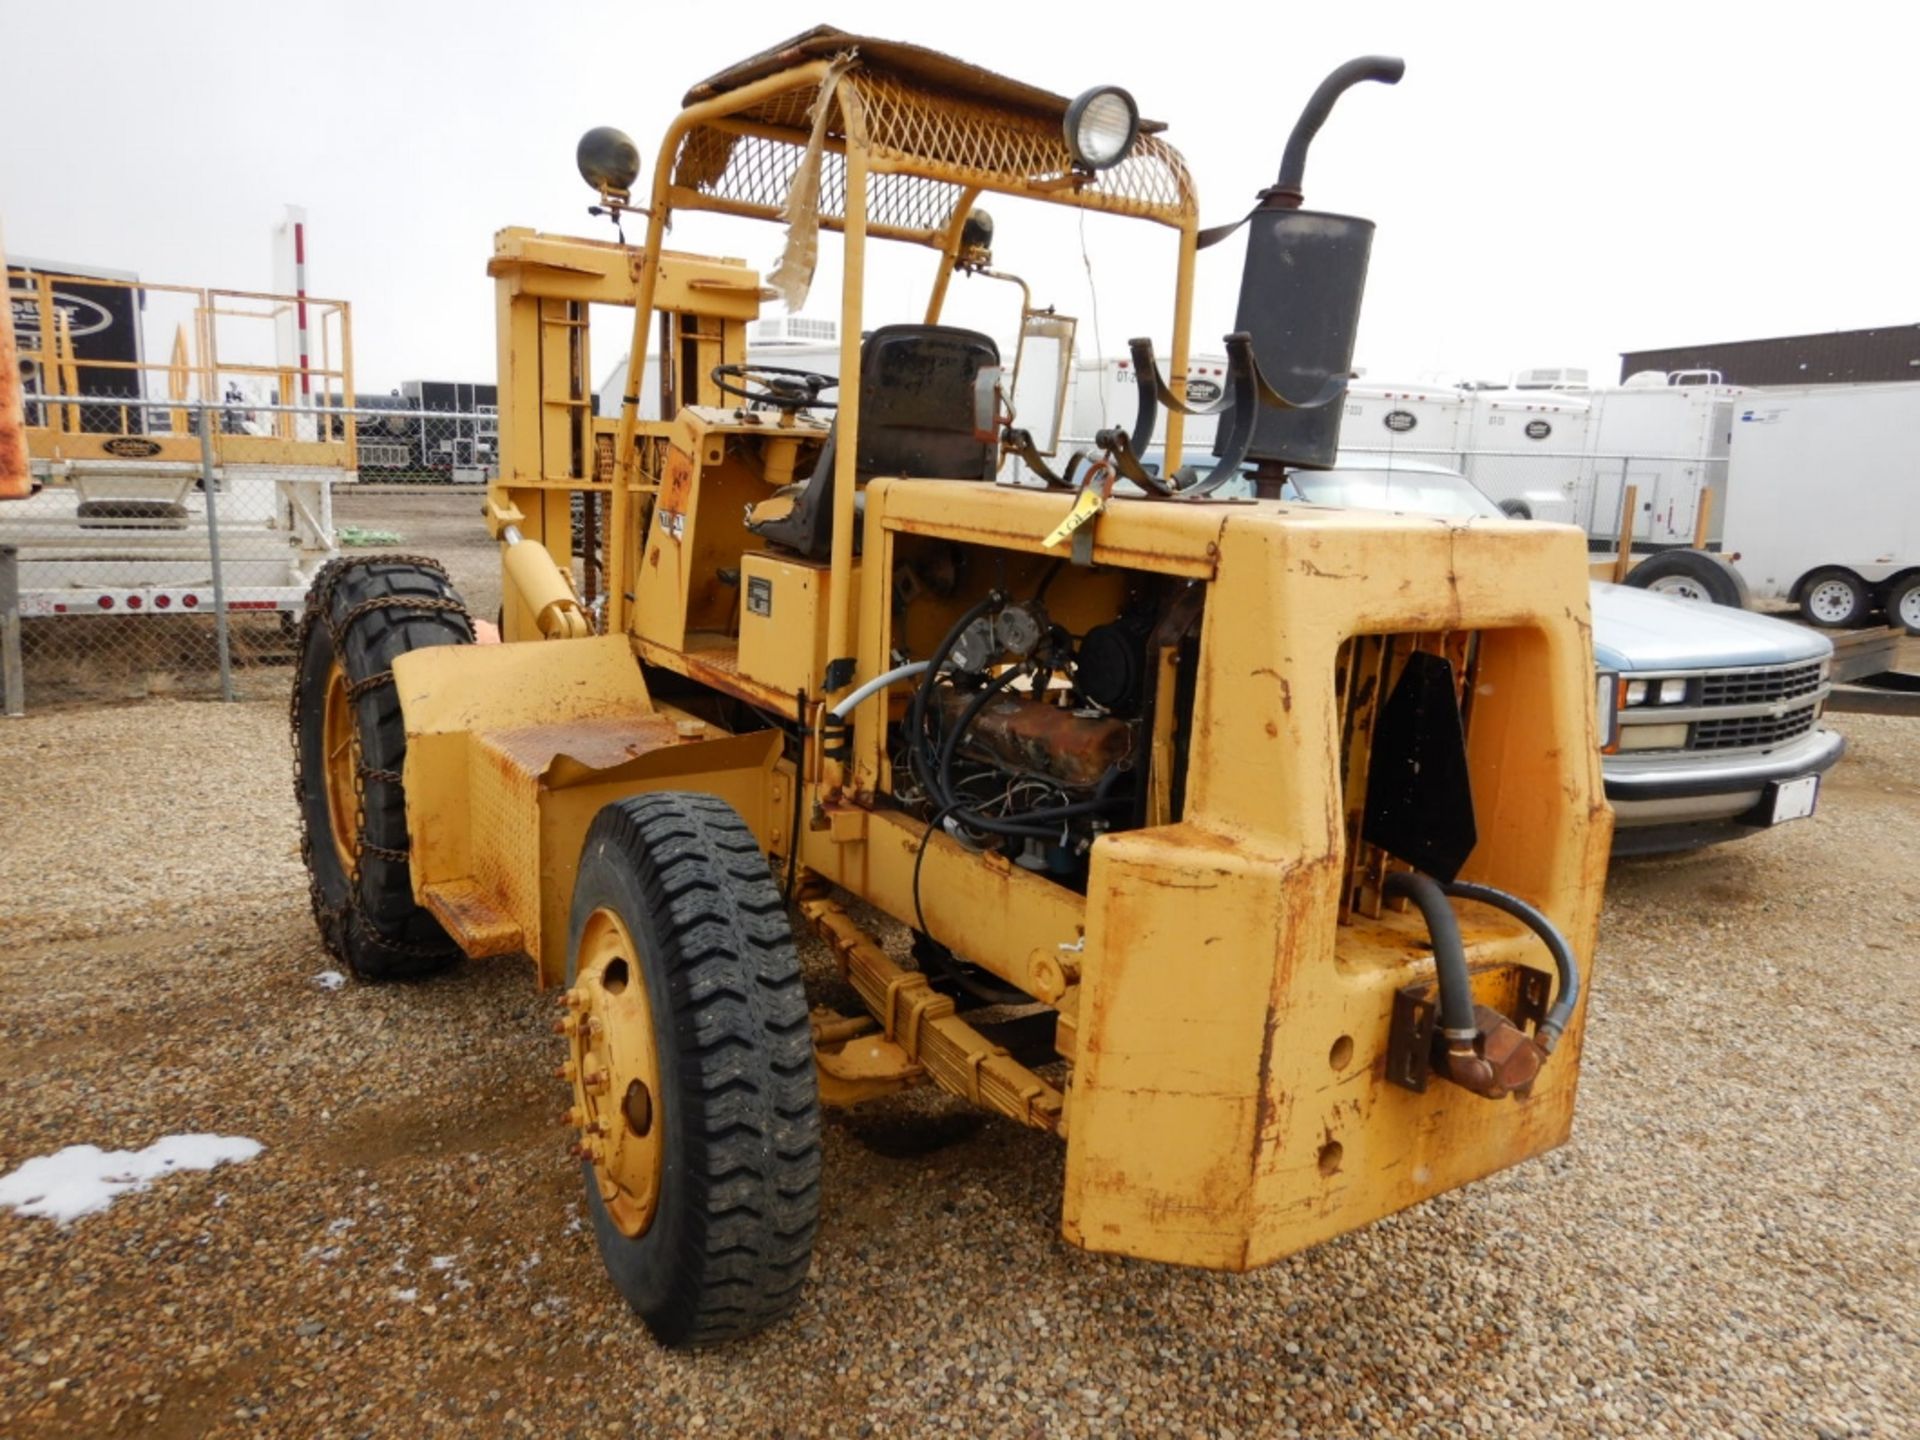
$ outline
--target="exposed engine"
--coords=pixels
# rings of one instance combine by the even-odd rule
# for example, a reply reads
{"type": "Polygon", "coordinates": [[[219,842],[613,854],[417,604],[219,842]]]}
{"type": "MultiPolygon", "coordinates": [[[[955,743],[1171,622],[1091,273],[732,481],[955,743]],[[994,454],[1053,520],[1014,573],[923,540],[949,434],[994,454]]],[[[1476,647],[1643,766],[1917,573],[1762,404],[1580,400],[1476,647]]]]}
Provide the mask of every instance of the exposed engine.
{"type": "Polygon", "coordinates": [[[895,749],[895,797],[970,848],[1000,850],[1025,867],[1075,884],[1085,873],[1087,852],[1098,834],[1143,823],[1148,739],[1155,697],[1148,683],[1158,645],[1181,643],[1199,607],[1178,605],[1163,586],[1134,597],[1123,614],[1076,637],[1047,614],[1044,583],[1032,598],[1015,600],[996,590],[962,615],[929,658],[895,749]],[[1161,623],[1174,610],[1184,617],[1174,627],[1161,623]]]}

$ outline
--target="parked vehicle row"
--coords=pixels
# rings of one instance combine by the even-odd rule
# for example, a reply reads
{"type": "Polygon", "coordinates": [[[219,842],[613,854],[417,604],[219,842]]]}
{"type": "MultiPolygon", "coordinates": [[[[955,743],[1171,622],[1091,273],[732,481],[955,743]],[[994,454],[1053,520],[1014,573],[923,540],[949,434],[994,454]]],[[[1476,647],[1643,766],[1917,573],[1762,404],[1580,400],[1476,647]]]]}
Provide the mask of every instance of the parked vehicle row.
{"type": "MultiPolygon", "coordinates": [[[[1614,854],[1662,854],[1730,840],[1813,814],[1822,775],[1844,755],[1844,738],[1819,722],[1831,687],[1832,642],[1818,632],[1774,617],[1725,606],[1701,606],[1659,591],[1595,581],[1592,586],[1592,613],[1605,745],[1602,763],[1606,794],[1615,814],[1614,854]]],[[[1285,497],[1303,503],[1504,523],[1516,519],[1457,470],[1423,461],[1344,453],[1333,470],[1292,472],[1285,497]]]]}
{"type": "MultiPolygon", "coordinates": [[[[1595,582],[1592,589],[1595,658],[1603,682],[1602,707],[1608,739],[1602,765],[1606,793],[1615,813],[1615,854],[1656,853],[1731,839],[1813,814],[1821,778],[1844,754],[1844,737],[1819,723],[1830,686],[1832,643],[1816,631],[1768,616],[1721,606],[1700,606],[1634,587],[1595,582]]],[[[1309,503],[1506,521],[1502,508],[1457,472],[1419,462],[1381,462],[1345,456],[1336,470],[1295,472],[1290,483],[1297,498],[1309,503]]]]}

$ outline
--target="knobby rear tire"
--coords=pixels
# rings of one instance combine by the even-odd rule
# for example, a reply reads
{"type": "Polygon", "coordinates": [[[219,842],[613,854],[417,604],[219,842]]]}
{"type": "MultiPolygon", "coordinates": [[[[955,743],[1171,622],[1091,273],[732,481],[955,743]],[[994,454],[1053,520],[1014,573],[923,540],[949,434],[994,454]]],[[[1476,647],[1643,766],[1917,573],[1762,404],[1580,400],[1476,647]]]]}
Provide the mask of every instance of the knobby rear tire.
{"type": "Polygon", "coordinates": [[[413,898],[402,773],[407,741],[391,668],[397,656],[430,646],[473,643],[473,625],[444,570],[433,561],[417,557],[342,558],[325,565],[307,594],[292,704],[293,739],[298,751],[295,785],[302,826],[302,856],[309,871],[312,907],[326,950],[361,980],[380,981],[421,977],[445,968],[462,956],[439,922],[413,898]],[[362,780],[359,833],[337,837],[329,800],[323,727],[329,677],[337,660],[351,690],[362,780]],[[337,841],[360,859],[357,888],[337,841]]]}

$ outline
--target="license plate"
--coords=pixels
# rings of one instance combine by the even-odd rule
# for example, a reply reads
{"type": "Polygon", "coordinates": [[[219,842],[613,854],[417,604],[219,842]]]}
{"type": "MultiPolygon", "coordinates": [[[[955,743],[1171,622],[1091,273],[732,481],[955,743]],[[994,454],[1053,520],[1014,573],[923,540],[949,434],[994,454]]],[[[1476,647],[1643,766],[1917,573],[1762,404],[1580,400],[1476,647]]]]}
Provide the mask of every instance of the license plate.
{"type": "Polygon", "coordinates": [[[1811,816],[1815,811],[1820,776],[1814,775],[1778,783],[1773,786],[1769,824],[1778,824],[1811,816]]]}

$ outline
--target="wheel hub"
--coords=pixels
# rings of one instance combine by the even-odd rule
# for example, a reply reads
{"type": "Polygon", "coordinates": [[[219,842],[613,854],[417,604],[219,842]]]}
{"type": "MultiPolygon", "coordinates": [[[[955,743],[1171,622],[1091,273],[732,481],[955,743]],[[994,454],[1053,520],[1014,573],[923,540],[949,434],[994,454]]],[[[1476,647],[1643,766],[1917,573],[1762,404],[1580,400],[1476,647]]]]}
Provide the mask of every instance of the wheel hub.
{"type": "Polygon", "coordinates": [[[1909,587],[1902,592],[1897,603],[1897,619],[1910,631],[1920,632],[1920,587],[1909,587]]]}
{"type": "Polygon", "coordinates": [[[361,757],[357,717],[344,670],[337,658],[328,670],[322,714],[323,775],[332,841],[343,871],[351,877],[359,841],[357,780],[361,757]]]}
{"type": "Polygon", "coordinates": [[[1651,591],[1690,601],[1711,603],[1711,598],[1697,582],[1685,577],[1669,576],[1656,580],[1648,587],[1651,591]]]}
{"type": "Polygon", "coordinates": [[[1852,597],[1849,588],[1838,581],[1828,581],[1815,586],[1810,597],[1810,606],[1818,617],[1824,620],[1836,621],[1848,615],[1852,608],[1852,597]]]}
{"type": "Polygon", "coordinates": [[[569,1013],[557,1027],[569,1038],[569,1062],[564,1071],[573,1083],[574,1106],[566,1119],[581,1134],[577,1152],[591,1164],[600,1196],[614,1225],[629,1238],[644,1234],[653,1221],[660,1191],[663,1144],[657,1101],[660,1086],[658,1055],[641,956],[623,919],[602,907],[588,917],[581,937],[574,986],[561,998],[569,1013]]]}

